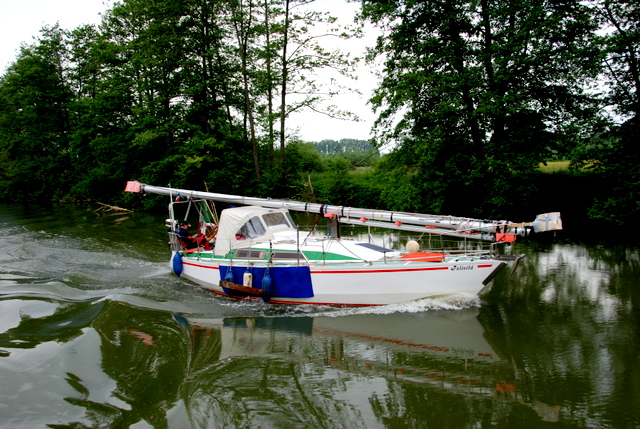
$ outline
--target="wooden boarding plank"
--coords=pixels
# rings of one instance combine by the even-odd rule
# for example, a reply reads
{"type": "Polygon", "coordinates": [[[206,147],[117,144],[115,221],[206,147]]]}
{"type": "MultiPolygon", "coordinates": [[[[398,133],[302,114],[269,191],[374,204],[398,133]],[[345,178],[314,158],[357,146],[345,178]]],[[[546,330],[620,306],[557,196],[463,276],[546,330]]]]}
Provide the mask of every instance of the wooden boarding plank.
{"type": "Polygon", "coordinates": [[[262,296],[266,296],[266,291],[264,290],[246,286],[233,283],[221,280],[219,285],[224,288],[235,290],[255,295],[262,296]]]}

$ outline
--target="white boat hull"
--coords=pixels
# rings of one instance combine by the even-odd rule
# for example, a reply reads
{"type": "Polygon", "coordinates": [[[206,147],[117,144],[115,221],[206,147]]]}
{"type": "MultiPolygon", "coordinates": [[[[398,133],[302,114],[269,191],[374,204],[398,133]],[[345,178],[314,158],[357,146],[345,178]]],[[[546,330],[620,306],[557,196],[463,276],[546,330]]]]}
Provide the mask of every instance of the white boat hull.
{"type": "MultiPolygon", "coordinates": [[[[312,297],[302,297],[280,296],[273,294],[270,298],[269,303],[290,304],[345,305],[355,306],[384,305],[452,294],[477,295],[504,266],[505,262],[489,259],[476,259],[478,260],[439,262],[413,262],[399,261],[351,264],[346,263],[309,266],[312,297]]],[[[225,271],[231,261],[216,259],[207,259],[184,255],[182,259],[182,269],[181,276],[213,292],[223,295],[234,295],[220,285],[221,265],[225,271]]],[[[244,266],[234,261],[233,267],[244,266]]]]}

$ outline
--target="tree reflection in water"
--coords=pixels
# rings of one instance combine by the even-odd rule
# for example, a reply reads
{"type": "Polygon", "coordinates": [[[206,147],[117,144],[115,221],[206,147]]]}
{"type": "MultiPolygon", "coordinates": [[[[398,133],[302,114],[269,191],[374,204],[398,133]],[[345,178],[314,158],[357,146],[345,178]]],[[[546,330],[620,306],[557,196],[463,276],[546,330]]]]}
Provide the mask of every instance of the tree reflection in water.
{"type": "Polygon", "coordinates": [[[640,414],[633,405],[640,399],[638,299],[639,261],[637,251],[558,244],[531,250],[512,278],[500,276],[479,307],[407,311],[411,309],[333,310],[311,315],[264,317],[266,306],[233,308],[249,317],[230,318],[213,315],[176,314],[151,300],[138,299],[138,306],[111,299],[72,302],[8,295],[0,301],[3,330],[0,334],[0,374],[4,388],[1,397],[3,421],[13,426],[90,427],[476,427],[480,426],[539,427],[542,422],[557,422],[581,427],[602,426],[631,427],[640,424],[640,414]]]}

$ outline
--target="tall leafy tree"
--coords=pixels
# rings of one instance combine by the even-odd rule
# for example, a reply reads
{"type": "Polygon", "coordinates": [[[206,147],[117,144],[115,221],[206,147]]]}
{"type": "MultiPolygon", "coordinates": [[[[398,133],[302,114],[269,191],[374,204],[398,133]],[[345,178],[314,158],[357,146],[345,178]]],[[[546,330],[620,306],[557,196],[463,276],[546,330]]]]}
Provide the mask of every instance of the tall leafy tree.
{"type": "Polygon", "coordinates": [[[105,13],[99,26],[83,26],[67,33],[57,28],[47,30],[38,43],[24,49],[20,57],[0,82],[0,180],[25,198],[46,198],[51,195],[112,201],[120,199],[122,182],[131,178],[186,187],[201,187],[203,180],[223,191],[253,192],[259,190],[288,189],[282,178],[293,177],[298,164],[274,166],[265,186],[258,187],[262,163],[271,155],[278,130],[285,145],[288,115],[303,108],[314,108],[323,96],[313,74],[327,68],[345,72],[352,63],[337,51],[323,49],[320,42],[323,36],[350,37],[335,26],[315,32],[314,25],[333,23],[335,19],[301,8],[310,2],[291,0],[292,10],[298,9],[285,18],[284,1],[278,0],[124,0],[105,13]],[[278,110],[274,105],[279,94],[283,103],[278,110]],[[304,94],[296,100],[291,94],[304,94]],[[277,130],[278,115],[281,129],[277,130]]]}
{"type": "Polygon", "coordinates": [[[603,32],[602,42],[605,47],[605,54],[603,58],[603,75],[608,91],[608,106],[615,115],[616,122],[623,122],[618,126],[612,126],[608,133],[603,133],[590,141],[589,150],[579,152],[580,166],[591,168],[602,175],[603,180],[608,184],[605,192],[595,196],[595,200],[590,212],[592,217],[617,224],[636,224],[640,218],[640,42],[640,4],[634,1],[620,0],[596,0],[588,3],[595,16],[599,18],[603,32]]]}
{"type": "Polygon", "coordinates": [[[68,79],[70,85],[74,93],[72,108],[73,123],[71,131],[70,153],[73,163],[74,177],[70,192],[73,197],[83,199],[92,198],[109,201],[116,192],[115,184],[122,181],[122,177],[136,177],[132,168],[135,164],[129,160],[133,109],[132,81],[127,75],[116,72],[124,57],[124,48],[109,40],[94,26],[81,26],[70,33],[70,56],[71,68],[68,79]]]}
{"type": "MultiPolygon", "coordinates": [[[[230,1],[229,35],[233,36],[230,49],[240,61],[238,74],[244,96],[244,106],[238,106],[243,115],[243,127],[252,144],[256,177],[261,175],[258,157],[259,145],[269,160],[270,177],[265,179],[265,183],[281,184],[285,168],[285,144],[296,137],[288,135],[288,117],[303,109],[318,109],[318,105],[338,89],[321,87],[314,75],[329,69],[348,75],[354,63],[338,50],[325,49],[322,42],[325,37],[352,38],[357,32],[342,31],[335,23],[336,19],[326,14],[313,11],[309,6],[314,2],[306,0],[271,0],[266,2],[230,1]],[[277,134],[280,151],[279,164],[275,169],[273,152],[277,134]],[[277,98],[281,105],[276,109],[277,98]]],[[[338,115],[347,115],[344,111],[338,115]]]]}
{"type": "Polygon", "coordinates": [[[372,100],[379,113],[377,124],[383,131],[378,138],[398,140],[400,146],[382,166],[401,184],[405,191],[397,202],[404,209],[499,215],[527,190],[511,183],[515,172],[522,178],[535,172],[539,162],[549,156],[557,132],[588,112],[591,100],[584,93],[584,81],[597,76],[597,51],[590,40],[597,26],[586,7],[579,1],[563,2],[548,0],[413,1],[388,1],[364,0],[362,15],[386,29],[386,37],[379,38],[369,57],[385,56],[381,83],[372,100]],[[396,166],[408,167],[408,173],[397,170],[396,166]]]}
{"type": "Polygon", "coordinates": [[[69,107],[72,95],[66,80],[67,64],[66,32],[57,26],[43,28],[41,35],[34,44],[22,47],[18,57],[0,81],[0,166],[1,198],[28,201],[46,198],[61,198],[67,190],[65,180],[70,169],[69,146],[69,126],[70,120],[69,107]]]}
{"type": "Polygon", "coordinates": [[[280,163],[284,163],[286,135],[286,119],[296,112],[309,109],[318,113],[343,118],[353,116],[348,110],[340,110],[333,107],[326,109],[320,109],[319,104],[344,89],[336,85],[329,87],[323,84],[318,77],[319,73],[336,72],[344,76],[352,76],[353,68],[359,59],[353,59],[339,49],[328,49],[323,45],[322,40],[329,37],[347,39],[360,36],[359,30],[354,28],[343,28],[336,25],[337,19],[330,14],[314,11],[309,6],[314,0],[283,0],[282,19],[280,26],[280,63],[280,89],[280,163]]]}
{"type": "Polygon", "coordinates": [[[254,165],[256,179],[260,179],[261,172],[260,167],[259,152],[257,136],[257,127],[255,115],[255,104],[258,98],[254,96],[255,85],[251,85],[250,80],[255,80],[255,76],[250,68],[249,64],[254,62],[256,57],[256,24],[254,21],[258,19],[255,12],[256,6],[252,0],[245,1],[230,1],[231,10],[232,14],[231,21],[237,44],[237,51],[240,59],[240,63],[242,78],[242,86],[244,98],[244,129],[248,131],[250,141],[251,141],[254,165]]]}
{"type": "Polygon", "coordinates": [[[601,20],[603,26],[607,31],[604,41],[606,45],[605,72],[611,92],[611,103],[619,114],[633,118],[640,117],[640,6],[637,2],[625,0],[601,0],[590,3],[601,20]]]}

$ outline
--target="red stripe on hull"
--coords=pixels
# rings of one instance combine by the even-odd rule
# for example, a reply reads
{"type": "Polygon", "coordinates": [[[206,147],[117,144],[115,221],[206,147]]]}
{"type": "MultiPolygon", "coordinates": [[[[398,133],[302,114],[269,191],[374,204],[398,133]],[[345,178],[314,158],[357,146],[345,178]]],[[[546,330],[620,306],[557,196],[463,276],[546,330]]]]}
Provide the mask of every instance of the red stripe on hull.
{"type": "Polygon", "coordinates": [[[312,274],[362,274],[377,273],[400,272],[427,271],[438,270],[448,270],[450,267],[436,267],[432,268],[424,268],[402,269],[388,269],[354,270],[342,270],[320,271],[311,271],[312,274]]]}
{"type": "Polygon", "coordinates": [[[186,265],[202,268],[210,269],[214,269],[218,270],[220,268],[217,266],[202,265],[189,262],[184,262],[183,260],[183,264],[186,265]]]}
{"type": "MultiPolygon", "coordinates": [[[[377,273],[400,272],[428,271],[443,270],[449,270],[451,267],[445,266],[446,267],[418,268],[387,269],[356,270],[317,270],[311,271],[311,274],[362,274],[377,273]]],[[[219,266],[214,266],[204,265],[183,261],[183,264],[196,267],[210,269],[214,269],[218,270],[219,266]]],[[[477,265],[476,268],[489,268],[494,265],[486,264],[488,265],[477,265]]]]}

